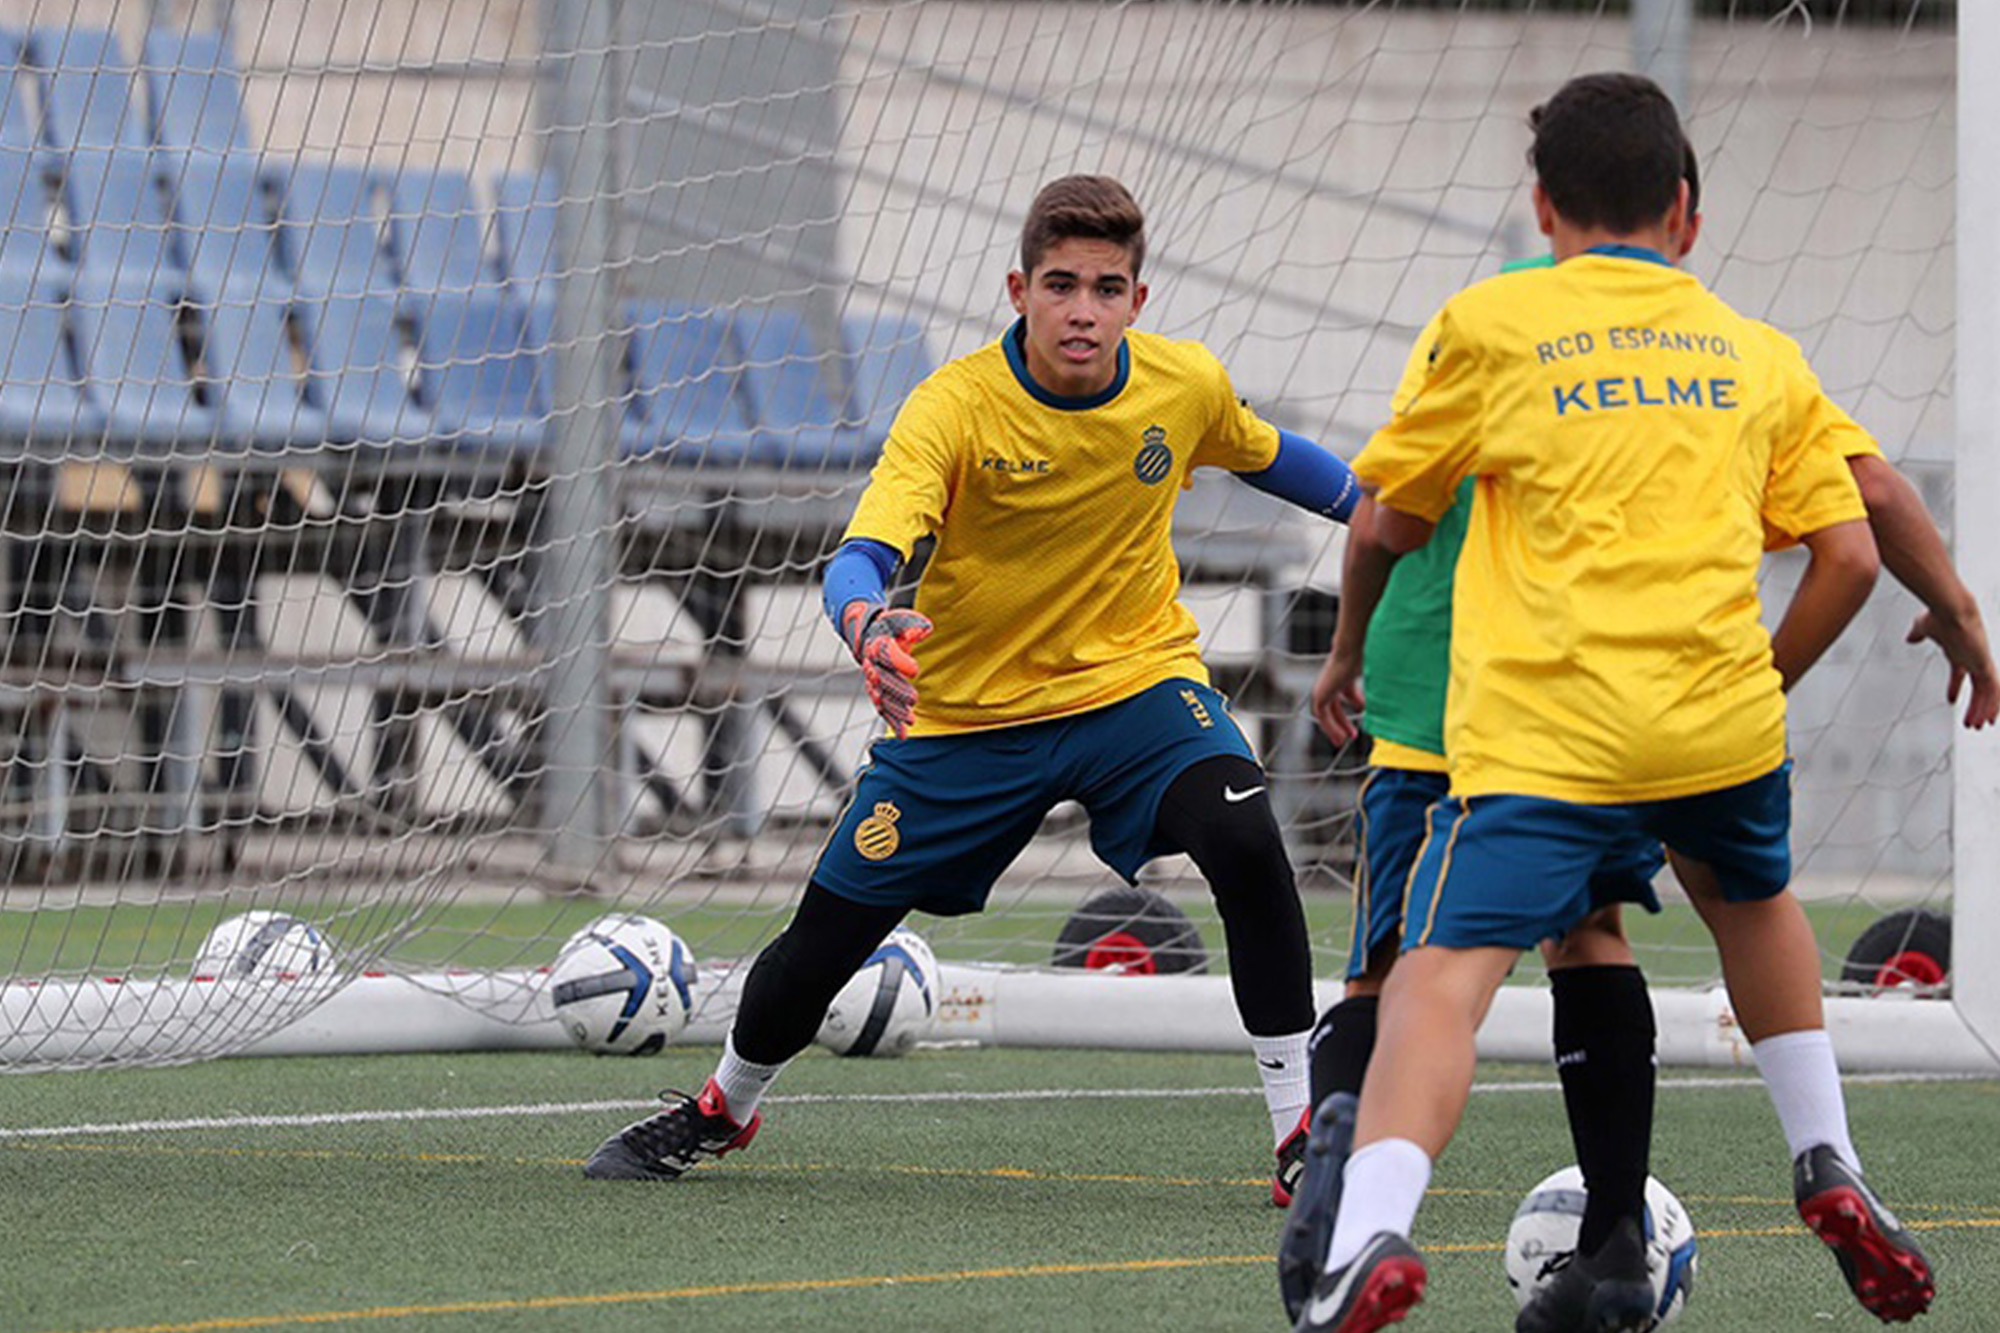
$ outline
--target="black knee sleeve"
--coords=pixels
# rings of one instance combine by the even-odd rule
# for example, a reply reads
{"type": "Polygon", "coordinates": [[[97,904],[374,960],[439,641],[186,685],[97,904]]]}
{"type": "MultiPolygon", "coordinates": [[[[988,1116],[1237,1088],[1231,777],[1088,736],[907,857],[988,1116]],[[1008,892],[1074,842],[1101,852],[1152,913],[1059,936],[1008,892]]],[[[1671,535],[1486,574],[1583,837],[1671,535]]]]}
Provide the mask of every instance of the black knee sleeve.
{"type": "Polygon", "coordinates": [[[1155,827],[1158,838],[1189,854],[1207,881],[1222,917],[1230,962],[1231,981],[1241,1017],[1252,1036],[1275,1036],[1309,1029],[1314,1018],[1309,941],[1292,870],[1269,799],[1266,775],[1255,762],[1236,756],[1217,756],[1193,765],[1174,780],[1161,800],[1155,827]]]}
{"type": "Polygon", "coordinates": [[[747,976],[731,1036],[737,1054],[755,1064],[780,1064],[799,1054],[813,1039],[834,997],[905,914],[904,909],[858,904],[812,882],[808,886],[790,923],[759,955],[747,976]]]}

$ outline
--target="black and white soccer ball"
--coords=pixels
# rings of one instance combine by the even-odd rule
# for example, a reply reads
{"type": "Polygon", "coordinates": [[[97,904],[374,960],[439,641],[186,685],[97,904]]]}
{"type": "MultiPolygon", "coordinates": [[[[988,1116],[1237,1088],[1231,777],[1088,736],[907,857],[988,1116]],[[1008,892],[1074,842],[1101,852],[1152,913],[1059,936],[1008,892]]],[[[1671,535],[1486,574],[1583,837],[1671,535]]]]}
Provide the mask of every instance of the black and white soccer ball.
{"type": "MultiPolygon", "coordinates": [[[[1530,1191],[1519,1206],[1510,1225],[1504,1256],[1507,1281],[1519,1306],[1525,1306],[1531,1297],[1572,1259],[1576,1245],[1586,1198],[1581,1169],[1572,1165],[1547,1177],[1530,1191]]],[[[1645,1188],[1646,1212],[1645,1227],[1648,1267],[1655,1295],[1654,1315],[1641,1333],[1665,1326],[1679,1316],[1690,1298],[1697,1267],[1697,1243],[1691,1219],[1681,1201],[1657,1179],[1649,1176],[1645,1188]]]]}
{"type": "Polygon", "coordinates": [[[685,1031],[692,1010],[696,965],[691,950],[668,926],[652,918],[630,913],[604,916],[577,931],[563,946],[549,976],[549,992],[555,1017],[574,1042],[590,1052],[608,1055],[651,1055],[685,1031]]]}
{"type": "Polygon", "coordinates": [[[851,1056],[901,1056],[928,1033],[936,1013],[938,993],[937,963],[930,947],[921,936],[906,927],[896,927],[834,998],[818,1032],[817,1041],[839,1054],[851,1056]]]}
{"type": "Polygon", "coordinates": [[[203,941],[193,966],[195,977],[222,980],[272,980],[306,978],[332,970],[335,951],[323,933],[305,920],[279,911],[259,910],[232,916],[218,923],[203,941]]]}

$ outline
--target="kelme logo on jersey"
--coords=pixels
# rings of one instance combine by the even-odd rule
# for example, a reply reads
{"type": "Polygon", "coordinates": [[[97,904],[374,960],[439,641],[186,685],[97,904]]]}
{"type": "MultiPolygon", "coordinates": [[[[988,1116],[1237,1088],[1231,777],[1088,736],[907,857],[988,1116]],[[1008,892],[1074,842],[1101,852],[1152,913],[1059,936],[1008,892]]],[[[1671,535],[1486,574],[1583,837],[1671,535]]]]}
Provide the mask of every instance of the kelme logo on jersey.
{"type": "Polygon", "coordinates": [[[1143,444],[1135,459],[1134,470],[1138,480],[1147,485],[1154,485],[1168,477],[1173,469],[1173,454],[1165,442],[1166,434],[1164,428],[1152,424],[1142,434],[1143,444]]]}
{"type": "Polygon", "coordinates": [[[1048,475],[1051,470],[1050,459],[1015,459],[989,455],[982,457],[980,465],[982,470],[1012,475],[1048,475]]]}
{"type": "Polygon", "coordinates": [[[893,855],[900,845],[900,835],[897,825],[901,812],[893,802],[884,801],[876,803],[873,813],[857,826],[854,837],[855,846],[860,855],[869,861],[882,861],[893,855]]]}

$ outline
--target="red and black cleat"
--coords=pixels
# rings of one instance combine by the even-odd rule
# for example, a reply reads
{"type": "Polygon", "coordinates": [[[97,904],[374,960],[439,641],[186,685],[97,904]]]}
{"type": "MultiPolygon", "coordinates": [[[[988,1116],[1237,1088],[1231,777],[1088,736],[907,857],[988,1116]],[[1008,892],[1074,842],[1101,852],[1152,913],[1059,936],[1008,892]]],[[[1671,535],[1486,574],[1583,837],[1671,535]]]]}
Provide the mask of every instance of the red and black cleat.
{"type": "Polygon", "coordinates": [[[1856,1172],[1824,1144],[1803,1152],[1795,1162],[1795,1194],[1799,1214],[1813,1233],[1832,1249],[1843,1274],[1862,1306],[1885,1323],[1904,1322],[1926,1312],[1935,1296],[1931,1265],[1916,1243],[1856,1172]]]}
{"type": "Polygon", "coordinates": [[[1420,1255],[1407,1240],[1387,1230],[1374,1236],[1350,1264],[1322,1276],[1299,1314],[1293,1333],[1372,1333],[1402,1319],[1423,1297],[1428,1273],[1420,1255]]]}
{"type": "Polygon", "coordinates": [[[668,1102],[664,1110],[630,1125],[601,1144],[583,1168],[585,1176],[598,1179],[674,1180],[705,1158],[717,1157],[749,1145],[761,1125],[761,1114],[754,1114],[747,1124],[739,1124],[729,1116],[720,1088],[711,1078],[697,1097],[669,1090],[661,1096],[668,1102]]]}
{"type": "Polygon", "coordinates": [[[1273,1205],[1280,1208],[1288,1208],[1304,1173],[1309,1133],[1311,1109],[1302,1112],[1297,1125],[1276,1148],[1276,1170],[1273,1178],[1271,1196],[1273,1205]]]}

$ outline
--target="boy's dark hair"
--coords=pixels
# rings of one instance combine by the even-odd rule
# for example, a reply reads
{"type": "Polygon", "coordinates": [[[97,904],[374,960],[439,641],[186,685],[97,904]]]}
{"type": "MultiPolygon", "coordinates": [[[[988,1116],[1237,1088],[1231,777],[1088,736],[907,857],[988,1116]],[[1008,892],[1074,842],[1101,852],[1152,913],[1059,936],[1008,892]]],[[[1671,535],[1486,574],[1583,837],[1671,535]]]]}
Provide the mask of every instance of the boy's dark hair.
{"type": "Polygon", "coordinates": [[[1687,214],[1691,218],[1699,211],[1701,192],[1699,173],[1698,156],[1691,142],[1685,144],[1683,176],[1688,185],[1687,214]]]}
{"type": "Polygon", "coordinates": [[[1115,179],[1105,176],[1079,174],[1061,177],[1043,186],[1032,203],[1021,236],[1021,272],[1031,275],[1047,250],[1064,240],[1076,238],[1103,240],[1122,246],[1130,257],[1134,280],[1138,275],[1145,257],[1146,243],[1143,212],[1129,191],[1115,179]]]}
{"type": "Polygon", "coordinates": [[[1529,114],[1535,137],[1528,157],[1552,206],[1568,223],[1628,234],[1657,222],[1670,208],[1690,164],[1690,149],[1672,102],[1653,80],[1630,73],[1602,73],[1575,77],[1529,114]]]}

